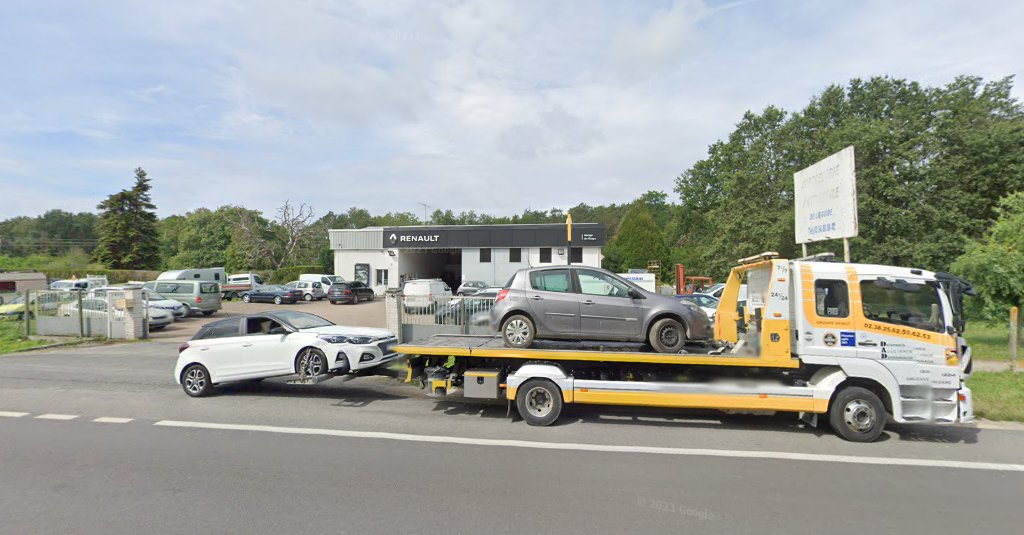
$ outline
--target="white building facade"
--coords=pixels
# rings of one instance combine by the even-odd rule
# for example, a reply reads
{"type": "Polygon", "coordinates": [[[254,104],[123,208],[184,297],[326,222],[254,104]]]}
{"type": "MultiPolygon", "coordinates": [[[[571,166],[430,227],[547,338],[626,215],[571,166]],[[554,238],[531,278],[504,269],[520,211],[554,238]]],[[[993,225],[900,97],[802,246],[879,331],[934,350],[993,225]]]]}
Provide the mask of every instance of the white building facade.
{"type": "Polygon", "coordinates": [[[462,282],[481,281],[488,285],[501,286],[519,269],[538,266],[575,264],[600,267],[606,230],[601,224],[574,223],[572,248],[568,248],[565,224],[375,227],[360,229],[329,229],[329,237],[334,256],[334,274],[372,286],[378,294],[389,288],[399,288],[404,280],[423,278],[439,278],[448,283],[454,291],[462,282]]]}

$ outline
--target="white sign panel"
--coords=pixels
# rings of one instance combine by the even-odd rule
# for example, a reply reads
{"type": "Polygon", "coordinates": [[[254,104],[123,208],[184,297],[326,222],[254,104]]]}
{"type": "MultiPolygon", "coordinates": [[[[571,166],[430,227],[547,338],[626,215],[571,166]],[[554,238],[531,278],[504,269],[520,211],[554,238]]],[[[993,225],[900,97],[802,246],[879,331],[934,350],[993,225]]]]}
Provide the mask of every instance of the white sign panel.
{"type": "Polygon", "coordinates": [[[618,275],[621,277],[632,282],[643,289],[653,293],[656,293],[656,275],[652,273],[626,273],[618,275]]]}
{"type": "Polygon", "coordinates": [[[794,174],[795,218],[795,234],[797,243],[805,243],[831,239],[855,237],[858,232],[856,181],[854,163],[854,147],[850,146],[794,174]]]}

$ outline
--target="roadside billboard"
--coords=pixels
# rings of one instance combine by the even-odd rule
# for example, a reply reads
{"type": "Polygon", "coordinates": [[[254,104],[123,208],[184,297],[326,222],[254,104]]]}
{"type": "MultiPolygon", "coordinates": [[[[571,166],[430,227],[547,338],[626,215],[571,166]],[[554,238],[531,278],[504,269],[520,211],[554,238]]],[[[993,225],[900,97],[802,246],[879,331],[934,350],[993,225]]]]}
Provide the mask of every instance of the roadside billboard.
{"type": "Polygon", "coordinates": [[[796,243],[802,244],[825,240],[855,237],[858,233],[857,201],[854,156],[854,147],[850,146],[794,174],[795,224],[796,243]]]}

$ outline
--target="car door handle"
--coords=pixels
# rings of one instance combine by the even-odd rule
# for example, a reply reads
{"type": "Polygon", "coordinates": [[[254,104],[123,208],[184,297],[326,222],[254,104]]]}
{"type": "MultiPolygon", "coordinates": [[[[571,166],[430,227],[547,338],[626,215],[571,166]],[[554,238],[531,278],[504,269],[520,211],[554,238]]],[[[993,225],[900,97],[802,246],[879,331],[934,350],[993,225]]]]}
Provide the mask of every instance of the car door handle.
{"type": "Polygon", "coordinates": [[[537,301],[540,301],[544,299],[543,297],[538,295],[533,295],[535,296],[530,296],[529,299],[537,301]]]}
{"type": "Polygon", "coordinates": [[[859,347],[860,346],[876,347],[878,344],[874,342],[858,342],[859,347]]]}
{"type": "Polygon", "coordinates": [[[209,349],[209,347],[203,347],[199,349],[201,350],[199,351],[208,351],[209,349]]]}
{"type": "Polygon", "coordinates": [[[582,304],[585,305],[593,305],[594,303],[594,301],[590,300],[589,300],[582,301],[582,304]]]}
{"type": "Polygon", "coordinates": [[[253,344],[251,343],[245,343],[247,344],[242,344],[242,347],[252,347],[253,344]]]}

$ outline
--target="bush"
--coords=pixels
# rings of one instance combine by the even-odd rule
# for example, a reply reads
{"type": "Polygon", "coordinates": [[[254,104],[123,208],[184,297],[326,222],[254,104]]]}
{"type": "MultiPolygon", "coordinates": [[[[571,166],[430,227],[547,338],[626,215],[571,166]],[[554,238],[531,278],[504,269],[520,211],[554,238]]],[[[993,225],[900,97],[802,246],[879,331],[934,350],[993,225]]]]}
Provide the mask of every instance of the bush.
{"type": "Polygon", "coordinates": [[[1020,306],[1024,300],[1024,236],[1024,191],[1003,198],[997,209],[999,217],[991,227],[986,240],[969,244],[965,253],[953,263],[952,270],[965,278],[975,286],[979,295],[977,299],[968,302],[969,311],[979,312],[989,319],[1003,319],[1010,306],[1020,306]]]}
{"type": "Polygon", "coordinates": [[[298,280],[300,274],[307,273],[322,273],[323,267],[319,265],[302,265],[300,266],[286,266],[274,271],[269,278],[270,282],[276,284],[283,284],[291,281],[298,280]]]}

